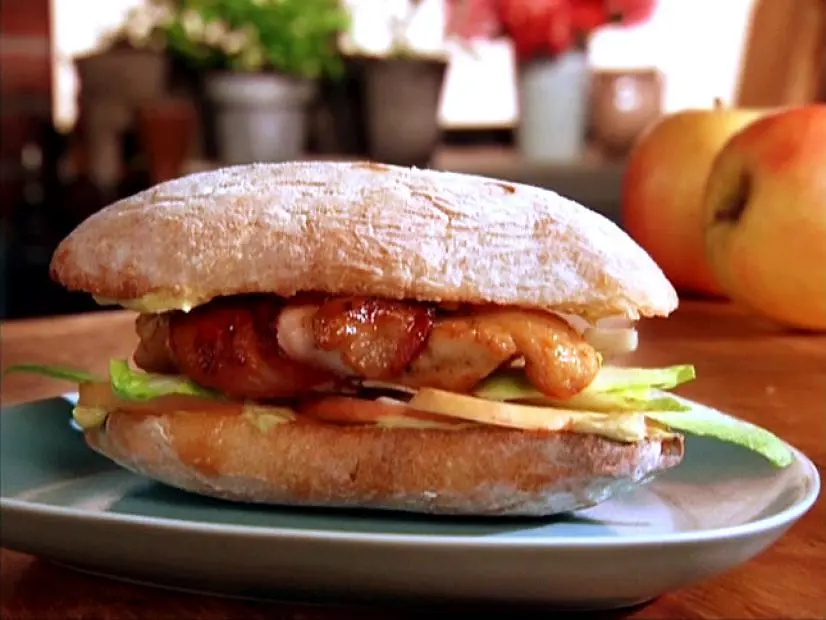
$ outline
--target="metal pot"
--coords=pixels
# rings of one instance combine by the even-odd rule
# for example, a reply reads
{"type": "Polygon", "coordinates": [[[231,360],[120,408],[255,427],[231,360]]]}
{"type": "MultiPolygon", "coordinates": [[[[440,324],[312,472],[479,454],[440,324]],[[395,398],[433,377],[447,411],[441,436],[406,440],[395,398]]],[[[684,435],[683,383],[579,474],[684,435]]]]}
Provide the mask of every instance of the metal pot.
{"type": "Polygon", "coordinates": [[[307,107],[314,94],[313,82],[270,73],[214,72],[205,77],[205,91],[212,104],[220,160],[227,164],[241,164],[259,162],[277,162],[297,159],[304,153],[307,134],[306,128],[307,107]]]}

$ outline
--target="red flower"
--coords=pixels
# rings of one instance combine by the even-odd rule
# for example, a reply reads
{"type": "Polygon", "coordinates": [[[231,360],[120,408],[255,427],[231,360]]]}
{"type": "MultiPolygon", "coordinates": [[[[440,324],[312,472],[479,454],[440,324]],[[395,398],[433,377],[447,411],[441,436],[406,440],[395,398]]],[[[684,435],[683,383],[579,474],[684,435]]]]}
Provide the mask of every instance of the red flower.
{"type": "Polygon", "coordinates": [[[577,33],[575,27],[573,7],[571,3],[563,0],[557,3],[551,16],[547,22],[547,41],[548,51],[553,55],[565,52],[576,44],[577,33]]]}
{"type": "Polygon", "coordinates": [[[511,38],[518,60],[524,61],[537,56],[563,53],[575,47],[581,47],[589,35],[598,28],[612,22],[633,25],[647,20],[653,12],[657,0],[452,0],[449,5],[448,32],[463,38],[493,37],[499,30],[511,38]]]}
{"type": "Polygon", "coordinates": [[[505,31],[512,39],[517,57],[522,60],[545,53],[556,54],[568,48],[574,43],[571,5],[569,0],[497,0],[499,18],[505,31]]]}
{"type": "Polygon", "coordinates": [[[652,15],[656,6],[656,0],[607,0],[606,4],[609,6],[609,10],[611,14],[618,22],[628,26],[642,23],[648,20],[652,15]]]}
{"type": "Polygon", "coordinates": [[[609,3],[604,0],[572,0],[572,7],[574,26],[577,30],[586,35],[611,21],[611,16],[608,6],[609,3]]]}
{"type": "Polygon", "coordinates": [[[492,38],[498,36],[501,31],[501,24],[497,13],[496,0],[453,0],[447,3],[446,10],[447,21],[446,29],[449,36],[456,36],[463,39],[486,38],[492,38]]]}

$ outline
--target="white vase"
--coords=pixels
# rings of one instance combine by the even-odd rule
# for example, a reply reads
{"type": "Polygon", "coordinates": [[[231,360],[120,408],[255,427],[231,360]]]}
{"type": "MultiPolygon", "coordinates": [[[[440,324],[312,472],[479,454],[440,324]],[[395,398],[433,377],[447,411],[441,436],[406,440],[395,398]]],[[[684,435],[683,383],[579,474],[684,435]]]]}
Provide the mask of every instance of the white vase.
{"type": "Polygon", "coordinates": [[[562,163],[580,160],[584,153],[588,99],[589,73],[585,52],[573,51],[551,58],[542,58],[520,65],[518,75],[519,119],[515,134],[517,146],[525,161],[541,163],[562,163]]]}

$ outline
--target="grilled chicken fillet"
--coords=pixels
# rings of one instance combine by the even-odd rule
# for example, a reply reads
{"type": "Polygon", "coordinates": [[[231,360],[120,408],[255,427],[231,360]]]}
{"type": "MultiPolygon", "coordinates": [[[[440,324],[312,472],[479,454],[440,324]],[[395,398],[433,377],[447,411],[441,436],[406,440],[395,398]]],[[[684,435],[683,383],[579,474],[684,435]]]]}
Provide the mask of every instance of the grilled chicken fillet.
{"type": "Polygon", "coordinates": [[[600,367],[599,354],[569,325],[559,317],[535,311],[486,307],[441,314],[431,305],[364,297],[346,297],[288,302],[276,297],[238,297],[217,300],[187,313],[143,314],[136,319],[140,343],[135,353],[135,363],[146,371],[184,374],[200,384],[236,398],[290,398],[328,387],[343,379],[379,380],[413,388],[430,387],[465,393],[503,365],[524,358],[526,375],[543,394],[561,400],[575,395],[591,383],[600,367]]]}

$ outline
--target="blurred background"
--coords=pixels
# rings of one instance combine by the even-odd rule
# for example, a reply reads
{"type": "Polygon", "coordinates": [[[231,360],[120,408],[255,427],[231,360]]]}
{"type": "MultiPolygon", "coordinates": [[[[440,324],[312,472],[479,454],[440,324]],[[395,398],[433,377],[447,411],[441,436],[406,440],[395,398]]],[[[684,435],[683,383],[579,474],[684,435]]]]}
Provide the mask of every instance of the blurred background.
{"type": "Polygon", "coordinates": [[[365,159],[485,174],[552,188],[619,222],[623,177],[629,153],[640,136],[661,117],[691,109],[773,107],[823,101],[824,95],[823,0],[16,0],[2,0],[0,18],[0,111],[1,118],[0,203],[2,210],[3,319],[77,312],[97,308],[85,295],[68,295],[48,280],[48,262],[58,242],[78,223],[112,201],[181,174],[236,163],[310,158],[365,159]]]}

